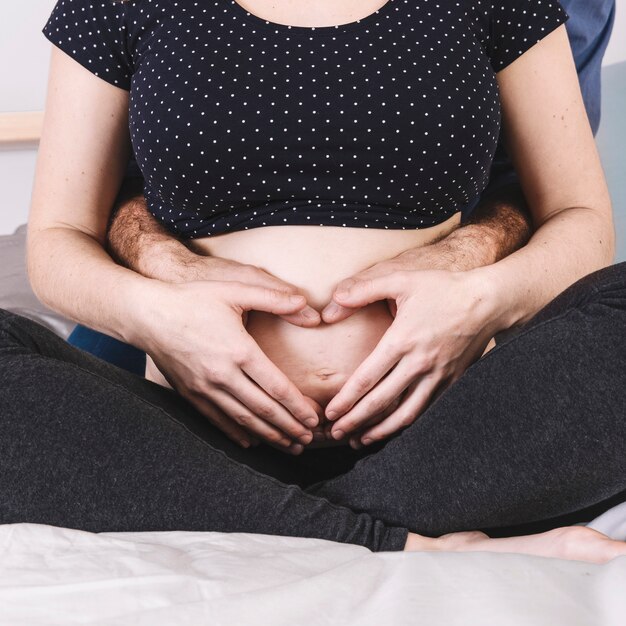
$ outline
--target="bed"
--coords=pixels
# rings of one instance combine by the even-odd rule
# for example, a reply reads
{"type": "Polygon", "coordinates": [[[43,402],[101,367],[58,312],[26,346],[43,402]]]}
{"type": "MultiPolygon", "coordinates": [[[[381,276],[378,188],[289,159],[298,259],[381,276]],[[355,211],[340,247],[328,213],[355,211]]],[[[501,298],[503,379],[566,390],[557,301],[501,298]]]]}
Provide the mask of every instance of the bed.
{"type": "MultiPolygon", "coordinates": [[[[365,548],[319,540],[240,534],[181,532],[123,533],[96,534],[42,525],[18,524],[0,526],[0,626],[32,626],[85,624],[171,626],[175,624],[320,626],[339,624],[349,626],[429,624],[440,625],[624,626],[626,622],[626,556],[602,566],[573,561],[508,554],[478,553],[371,553],[365,548]]],[[[623,159],[625,140],[623,113],[626,108],[626,62],[606,69],[604,121],[599,142],[615,204],[618,235],[617,261],[626,260],[626,200],[623,159]]],[[[0,306],[36,320],[65,338],[73,325],[41,305],[29,289],[24,264],[25,226],[0,239],[0,306]]],[[[588,525],[617,539],[626,540],[626,502],[608,510],[588,525]]]]}

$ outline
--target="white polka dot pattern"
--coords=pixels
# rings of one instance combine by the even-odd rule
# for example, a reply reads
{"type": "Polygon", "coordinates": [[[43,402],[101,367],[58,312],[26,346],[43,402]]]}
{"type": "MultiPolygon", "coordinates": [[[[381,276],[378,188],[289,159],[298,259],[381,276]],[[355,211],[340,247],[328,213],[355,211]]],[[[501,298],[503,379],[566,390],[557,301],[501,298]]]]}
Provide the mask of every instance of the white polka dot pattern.
{"type": "Polygon", "coordinates": [[[307,224],[412,230],[439,224],[476,199],[486,185],[499,133],[500,108],[494,71],[500,71],[568,18],[556,0],[513,0],[499,3],[477,0],[390,0],[377,11],[361,20],[338,26],[304,27],[276,24],[249,13],[234,0],[134,0],[122,4],[107,0],[59,0],[43,32],[51,41],[99,77],[130,92],[130,130],[136,158],[143,174],[149,209],[168,229],[186,239],[270,225],[307,224]]]}

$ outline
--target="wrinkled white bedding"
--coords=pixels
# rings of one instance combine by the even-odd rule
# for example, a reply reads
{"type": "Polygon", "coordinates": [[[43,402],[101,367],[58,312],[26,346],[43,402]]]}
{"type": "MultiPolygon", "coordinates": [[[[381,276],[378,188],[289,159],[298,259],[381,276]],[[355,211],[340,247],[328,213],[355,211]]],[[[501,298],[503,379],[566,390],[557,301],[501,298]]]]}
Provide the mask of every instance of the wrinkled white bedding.
{"type": "MultiPolygon", "coordinates": [[[[442,625],[485,626],[624,626],[626,622],[626,556],[601,566],[572,561],[510,554],[468,553],[371,553],[366,548],[317,540],[238,534],[183,532],[95,534],[39,525],[18,524],[0,526],[0,625],[23,626],[93,624],[105,626],[252,625],[284,626],[325,625],[366,626],[442,625]]],[[[589,525],[616,538],[626,539],[626,503],[610,510],[589,525]]]]}

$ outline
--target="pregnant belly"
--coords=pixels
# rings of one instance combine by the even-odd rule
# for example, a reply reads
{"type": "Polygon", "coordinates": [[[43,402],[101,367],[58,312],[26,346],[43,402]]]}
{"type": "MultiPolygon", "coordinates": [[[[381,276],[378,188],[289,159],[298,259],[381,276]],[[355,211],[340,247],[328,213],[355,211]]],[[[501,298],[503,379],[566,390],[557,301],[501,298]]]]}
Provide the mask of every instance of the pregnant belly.
{"type": "MultiPolygon", "coordinates": [[[[420,230],[393,230],[308,226],[283,226],[259,228],[190,241],[191,245],[196,252],[257,266],[299,288],[313,308],[321,311],[331,299],[334,289],[340,281],[384,260],[392,258],[409,249],[425,245],[453,230],[461,222],[459,213],[440,225],[420,230]]],[[[249,312],[246,329],[270,359],[290,378],[303,394],[312,398],[323,408],[376,345],[393,320],[386,302],[377,302],[364,307],[347,319],[332,325],[324,324],[314,328],[301,328],[288,323],[276,316],[260,312],[249,312]]],[[[146,374],[157,382],[165,382],[150,362],[146,374]]]]}
{"type": "Polygon", "coordinates": [[[359,365],[374,348],[393,320],[387,305],[379,302],[364,307],[347,319],[333,325],[323,324],[315,328],[305,329],[294,326],[275,316],[269,314],[254,312],[249,315],[247,326],[248,331],[268,357],[290,378],[303,394],[314,399],[321,407],[325,407],[359,365]]]}

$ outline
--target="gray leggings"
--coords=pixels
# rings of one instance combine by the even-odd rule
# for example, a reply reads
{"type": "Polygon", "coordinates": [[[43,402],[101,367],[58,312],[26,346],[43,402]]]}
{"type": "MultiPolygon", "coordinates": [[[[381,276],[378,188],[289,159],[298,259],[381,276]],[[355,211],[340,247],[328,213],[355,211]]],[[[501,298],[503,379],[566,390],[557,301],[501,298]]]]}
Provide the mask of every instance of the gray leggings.
{"type": "Polygon", "coordinates": [[[196,530],[258,533],[310,537],[363,545],[375,551],[403,549],[408,530],[431,536],[467,529],[482,529],[495,536],[533,532],[588,519],[626,497],[626,262],[589,274],[559,295],[520,331],[475,363],[404,432],[359,453],[345,447],[306,451],[299,457],[290,457],[265,445],[245,450],[230,442],[177,394],[84,353],[29,319],[0,310],[0,523],[32,522],[96,531],[196,530]]]}

